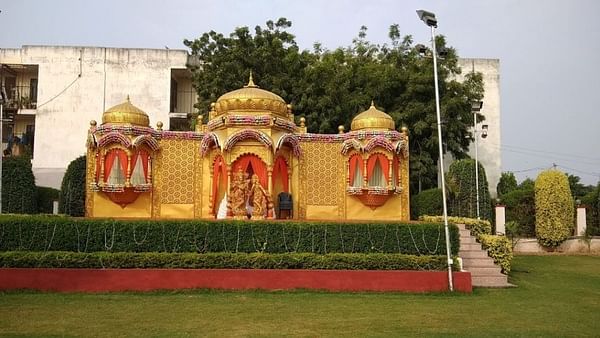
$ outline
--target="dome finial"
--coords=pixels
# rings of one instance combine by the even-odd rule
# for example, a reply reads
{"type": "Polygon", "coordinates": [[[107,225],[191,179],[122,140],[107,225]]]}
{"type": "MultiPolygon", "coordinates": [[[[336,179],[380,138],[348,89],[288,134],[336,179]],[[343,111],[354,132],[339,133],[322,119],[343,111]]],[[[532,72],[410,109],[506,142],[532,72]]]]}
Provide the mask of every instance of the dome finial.
{"type": "Polygon", "coordinates": [[[372,100],[371,103],[371,107],[375,107],[374,104],[374,100],[372,100]]]}
{"type": "Polygon", "coordinates": [[[258,86],[254,84],[253,79],[252,71],[250,71],[249,77],[249,81],[247,85],[243,87],[248,88],[254,88],[258,87],[258,86]]]}
{"type": "Polygon", "coordinates": [[[130,102],[130,95],[128,94],[126,99],[127,99],[128,102],[130,102]]]}

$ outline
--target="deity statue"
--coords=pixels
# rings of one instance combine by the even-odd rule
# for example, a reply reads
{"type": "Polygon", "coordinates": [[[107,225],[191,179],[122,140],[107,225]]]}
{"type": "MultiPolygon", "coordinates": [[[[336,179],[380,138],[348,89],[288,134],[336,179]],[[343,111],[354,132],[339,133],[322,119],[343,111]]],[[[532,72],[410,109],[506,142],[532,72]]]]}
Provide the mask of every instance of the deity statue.
{"type": "Polygon", "coordinates": [[[254,174],[251,181],[250,185],[249,196],[253,209],[252,210],[252,219],[264,219],[267,214],[268,194],[265,190],[260,184],[258,176],[254,174]]]}
{"type": "Polygon", "coordinates": [[[246,205],[248,198],[248,184],[247,175],[240,169],[235,175],[233,179],[231,187],[230,200],[230,204],[232,213],[235,219],[246,219],[248,214],[246,205]]]}

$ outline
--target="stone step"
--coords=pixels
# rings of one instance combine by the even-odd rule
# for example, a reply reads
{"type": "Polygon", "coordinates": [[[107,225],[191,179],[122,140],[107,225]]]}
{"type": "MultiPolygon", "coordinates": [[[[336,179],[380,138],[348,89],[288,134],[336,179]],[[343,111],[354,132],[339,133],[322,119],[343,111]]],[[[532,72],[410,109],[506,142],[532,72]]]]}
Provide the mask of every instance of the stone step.
{"type": "Polygon", "coordinates": [[[496,266],[492,267],[471,267],[465,270],[470,271],[472,276],[479,276],[496,275],[500,275],[501,273],[501,268],[496,266]]]}
{"type": "Polygon", "coordinates": [[[512,285],[508,283],[507,276],[505,275],[497,275],[491,276],[472,276],[472,285],[476,287],[511,287],[512,285]]]}
{"type": "Polygon", "coordinates": [[[471,236],[471,234],[470,230],[465,230],[461,229],[460,231],[460,235],[461,237],[465,236],[463,237],[471,236]]]}
{"type": "Polygon", "coordinates": [[[463,265],[467,270],[472,267],[495,267],[494,261],[491,258],[488,257],[484,258],[463,258],[463,265]]]}
{"type": "Polygon", "coordinates": [[[465,230],[467,229],[465,225],[466,224],[455,224],[458,226],[459,230],[465,230]]]}
{"type": "Polygon", "coordinates": [[[476,239],[473,237],[461,237],[460,240],[460,244],[472,244],[477,243],[476,239]]]}
{"type": "Polygon", "coordinates": [[[462,243],[461,241],[460,250],[461,251],[466,251],[477,250],[481,250],[481,244],[477,243],[462,243]]]}
{"type": "Polygon", "coordinates": [[[459,257],[464,258],[462,259],[469,258],[484,258],[489,257],[486,251],[479,249],[481,250],[462,250],[462,248],[459,252],[459,257]]]}

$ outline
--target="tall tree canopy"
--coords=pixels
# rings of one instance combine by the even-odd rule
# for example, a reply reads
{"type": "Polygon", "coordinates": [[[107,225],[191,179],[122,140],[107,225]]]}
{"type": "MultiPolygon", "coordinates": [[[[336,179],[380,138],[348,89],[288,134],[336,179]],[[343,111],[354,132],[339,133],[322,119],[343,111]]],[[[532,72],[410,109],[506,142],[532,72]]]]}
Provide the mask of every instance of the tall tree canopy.
{"type": "MultiPolygon", "coordinates": [[[[248,27],[238,28],[227,37],[211,30],[197,39],[183,41],[200,63],[192,68],[194,85],[199,97],[196,106],[201,114],[208,112],[211,103],[221,95],[246,84],[249,72],[253,71],[255,82],[263,88],[274,92],[293,105],[295,114],[306,117],[308,131],[319,133],[335,133],[339,124],[349,129],[352,118],[369,107],[372,99],[377,107],[392,116],[398,127],[408,126],[410,134],[410,149],[411,189],[416,192],[418,182],[424,188],[436,186],[438,150],[437,139],[433,66],[431,56],[421,57],[415,49],[411,35],[402,36],[398,25],[389,26],[389,43],[379,45],[367,41],[367,27],[363,26],[350,46],[327,50],[316,42],[312,51],[299,49],[293,35],[287,31],[293,25],[287,19],[281,18],[275,22],[267,20],[266,27],[256,26],[252,35],[248,27]]],[[[471,102],[483,98],[483,86],[481,73],[469,73],[461,83],[455,79],[462,72],[458,66],[456,50],[446,45],[446,38],[438,35],[436,43],[439,50],[445,49],[448,53],[438,64],[445,151],[457,158],[464,158],[472,138],[470,126],[472,126],[471,102]]]]}

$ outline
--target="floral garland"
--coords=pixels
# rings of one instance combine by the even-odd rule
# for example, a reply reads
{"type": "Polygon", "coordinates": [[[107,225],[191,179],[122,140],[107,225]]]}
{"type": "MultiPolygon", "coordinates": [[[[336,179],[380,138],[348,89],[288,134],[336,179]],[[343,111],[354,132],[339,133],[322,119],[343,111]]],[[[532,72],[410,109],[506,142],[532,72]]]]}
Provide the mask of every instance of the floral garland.
{"type": "Polygon", "coordinates": [[[120,125],[108,124],[104,124],[96,128],[95,133],[99,133],[101,134],[113,132],[119,132],[127,134],[139,135],[146,134],[150,134],[154,137],[160,137],[160,132],[153,129],[149,127],[136,126],[132,125],[120,125]]]}
{"type": "Polygon", "coordinates": [[[381,136],[377,136],[369,140],[365,146],[364,149],[365,152],[369,152],[375,148],[376,147],[380,147],[388,151],[393,153],[394,151],[394,147],[392,143],[387,139],[386,138],[381,136]]]}
{"type": "Polygon", "coordinates": [[[167,139],[184,140],[201,140],[205,134],[201,133],[192,131],[162,131],[160,132],[161,138],[167,139]]]}
{"type": "Polygon", "coordinates": [[[219,117],[211,120],[207,123],[207,129],[209,130],[213,130],[222,126],[225,125],[225,118],[223,117],[219,117]]]}
{"type": "Polygon", "coordinates": [[[131,147],[131,142],[129,138],[125,135],[118,132],[110,132],[102,136],[98,142],[98,146],[101,147],[114,143],[118,143],[122,145],[127,148],[131,147]]]}
{"type": "Polygon", "coordinates": [[[298,159],[302,154],[302,150],[297,136],[292,134],[286,134],[280,138],[277,144],[277,149],[279,149],[283,144],[287,143],[291,146],[293,155],[297,157],[298,159]]]}
{"type": "Polygon", "coordinates": [[[149,135],[139,135],[133,139],[132,144],[134,147],[138,147],[141,145],[145,143],[152,151],[157,151],[161,148],[157,140],[153,138],[149,135]]]}
{"type": "Polygon", "coordinates": [[[107,192],[124,192],[124,188],[125,188],[123,184],[107,184],[101,187],[101,189],[102,191],[107,192]]]}
{"type": "Polygon", "coordinates": [[[388,188],[386,187],[380,187],[370,186],[365,190],[367,190],[367,194],[374,195],[388,195],[389,193],[388,188]]]}
{"type": "Polygon", "coordinates": [[[362,152],[363,150],[361,145],[360,142],[355,139],[349,139],[345,140],[342,146],[341,154],[344,155],[348,154],[348,152],[352,149],[354,149],[358,151],[358,152],[362,152]]]}
{"type": "Polygon", "coordinates": [[[204,135],[201,142],[201,155],[204,156],[208,153],[213,144],[218,147],[219,145],[218,139],[216,135],[217,134],[215,134],[211,132],[204,135]]]}
{"type": "Polygon", "coordinates": [[[408,142],[405,140],[407,139],[401,139],[397,144],[395,150],[397,154],[401,154],[405,157],[408,157],[408,150],[409,152],[408,146],[408,142]]]}
{"type": "Polygon", "coordinates": [[[262,143],[268,148],[272,147],[272,142],[269,136],[260,131],[249,129],[245,129],[238,132],[231,136],[227,141],[225,145],[224,150],[229,150],[238,142],[246,139],[251,138],[255,139],[262,143]]]}
{"type": "Polygon", "coordinates": [[[276,117],[273,119],[273,123],[274,125],[286,130],[291,131],[295,131],[297,127],[294,123],[286,119],[280,118],[281,117],[276,117]]]}
{"type": "Polygon", "coordinates": [[[271,121],[271,117],[268,115],[255,116],[249,115],[231,115],[226,118],[226,125],[238,126],[239,125],[262,126],[266,126],[270,125],[271,121]]]}
{"type": "Polygon", "coordinates": [[[141,184],[134,186],[134,192],[147,192],[152,190],[152,185],[151,183],[147,183],[145,184],[141,184]]]}
{"type": "Polygon", "coordinates": [[[347,186],[346,190],[349,195],[361,195],[363,194],[362,187],[347,186]]]}
{"type": "Polygon", "coordinates": [[[89,185],[89,187],[90,191],[95,192],[99,192],[100,190],[100,188],[97,182],[91,182],[89,185]]]}

